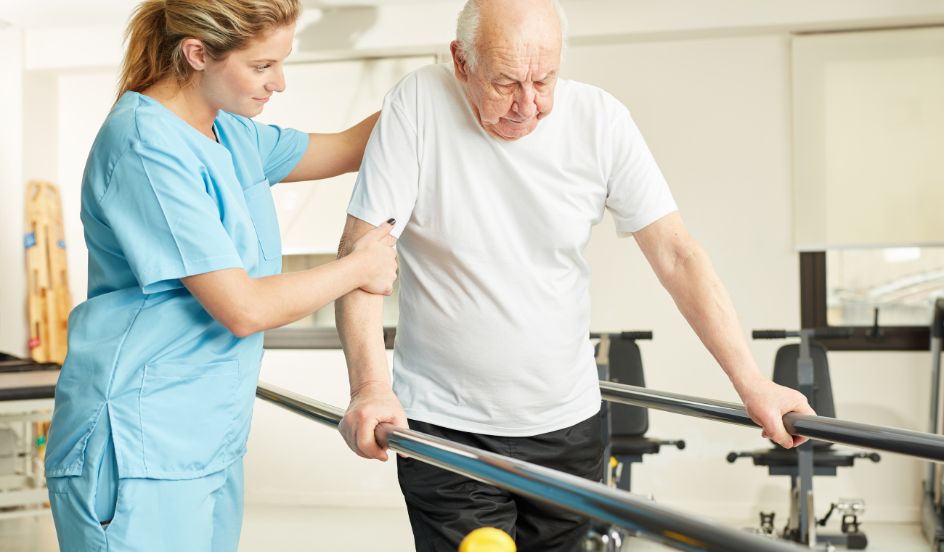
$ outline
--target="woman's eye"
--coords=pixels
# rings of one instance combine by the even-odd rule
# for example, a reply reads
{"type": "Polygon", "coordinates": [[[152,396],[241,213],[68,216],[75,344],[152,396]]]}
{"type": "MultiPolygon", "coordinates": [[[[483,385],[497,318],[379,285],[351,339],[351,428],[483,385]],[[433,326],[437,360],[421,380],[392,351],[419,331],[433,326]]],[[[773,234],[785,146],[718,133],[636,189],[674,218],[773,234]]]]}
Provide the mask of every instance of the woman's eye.
{"type": "Polygon", "coordinates": [[[259,65],[255,67],[255,70],[260,73],[265,71],[267,68],[271,67],[271,64],[262,64],[264,65],[259,65]]]}

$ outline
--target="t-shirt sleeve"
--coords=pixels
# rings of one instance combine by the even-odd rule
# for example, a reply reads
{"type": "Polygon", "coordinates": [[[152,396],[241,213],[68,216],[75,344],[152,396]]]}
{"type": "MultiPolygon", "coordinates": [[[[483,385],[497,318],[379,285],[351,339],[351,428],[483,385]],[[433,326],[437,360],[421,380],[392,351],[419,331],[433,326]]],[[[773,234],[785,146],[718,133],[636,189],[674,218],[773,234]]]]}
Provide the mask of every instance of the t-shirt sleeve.
{"type": "Polygon", "coordinates": [[[617,233],[621,236],[628,236],[668,214],[677,210],[677,206],[665,179],[654,159],[641,133],[625,107],[620,104],[614,118],[610,143],[612,147],[609,176],[607,180],[607,193],[606,206],[614,218],[617,233]]]}
{"type": "Polygon", "coordinates": [[[285,179],[297,165],[304,155],[309,145],[309,134],[290,128],[283,128],[276,125],[260,123],[250,119],[256,130],[258,147],[266,178],[273,185],[285,179]]]}
{"type": "Polygon", "coordinates": [[[138,142],[120,158],[112,174],[109,185],[101,200],[102,212],[144,294],[183,287],[179,278],[229,268],[243,268],[242,261],[233,242],[223,226],[217,201],[210,194],[206,173],[195,159],[190,162],[183,156],[138,142]]]}
{"type": "Polygon", "coordinates": [[[395,218],[397,222],[391,234],[398,238],[411,217],[418,193],[419,165],[415,119],[408,115],[407,110],[399,99],[400,95],[394,91],[385,98],[380,117],[368,141],[347,211],[350,215],[376,226],[391,218],[395,218]]]}

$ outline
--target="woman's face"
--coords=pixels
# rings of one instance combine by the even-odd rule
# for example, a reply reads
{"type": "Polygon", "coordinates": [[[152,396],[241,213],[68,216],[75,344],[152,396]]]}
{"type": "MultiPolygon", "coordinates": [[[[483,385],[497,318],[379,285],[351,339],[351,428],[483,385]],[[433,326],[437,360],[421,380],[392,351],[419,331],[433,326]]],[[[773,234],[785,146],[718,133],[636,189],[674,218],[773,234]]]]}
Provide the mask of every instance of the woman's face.
{"type": "Polygon", "coordinates": [[[285,88],[283,62],[291,51],[295,28],[293,24],[274,29],[256,38],[244,49],[232,51],[222,60],[208,60],[202,75],[200,86],[202,94],[213,108],[252,118],[261,113],[266,103],[274,92],[282,92],[285,88]]]}

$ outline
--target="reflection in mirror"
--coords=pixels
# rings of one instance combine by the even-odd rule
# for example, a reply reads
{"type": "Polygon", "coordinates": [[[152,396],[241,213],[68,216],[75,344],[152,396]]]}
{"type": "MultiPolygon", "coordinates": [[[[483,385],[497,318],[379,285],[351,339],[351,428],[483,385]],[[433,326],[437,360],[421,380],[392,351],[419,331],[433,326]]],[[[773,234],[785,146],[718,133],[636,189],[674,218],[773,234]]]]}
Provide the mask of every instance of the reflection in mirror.
{"type": "Polygon", "coordinates": [[[872,325],[874,309],[879,309],[879,323],[883,326],[922,326],[929,323],[932,303],[938,297],[944,296],[944,247],[908,247],[898,248],[844,249],[826,252],[827,298],[827,316],[829,325],[836,326],[872,325]]]}

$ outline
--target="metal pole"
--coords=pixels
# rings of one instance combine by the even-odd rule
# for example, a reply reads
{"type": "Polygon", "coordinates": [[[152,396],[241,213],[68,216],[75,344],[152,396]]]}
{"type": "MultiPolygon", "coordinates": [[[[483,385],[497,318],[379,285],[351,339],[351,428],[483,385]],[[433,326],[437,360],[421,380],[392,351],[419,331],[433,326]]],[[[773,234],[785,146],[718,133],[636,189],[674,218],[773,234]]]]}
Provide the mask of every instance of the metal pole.
{"type": "MultiPolygon", "coordinates": [[[[812,482],[814,466],[813,445],[811,440],[798,447],[797,453],[798,477],[797,490],[799,494],[799,520],[800,542],[812,547],[816,545],[814,514],[811,508],[813,496],[812,482]]],[[[814,365],[811,353],[811,339],[814,334],[815,330],[804,329],[800,331],[800,342],[797,363],[798,390],[805,396],[809,404],[815,409],[816,401],[814,390],[814,365]]]]}
{"type": "MultiPolygon", "coordinates": [[[[712,521],[683,514],[657,504],[582,478],[409,430],[383,424],[378,430],[378,437],[394,451],[483,482],[610,524],[620,526],[676,549],[739,552],[784,552],[801,550],[794,545],[723,527],[712,521]]],[[[343,410],[261,382],[256,390],[258,397],[335,428],[343,415],[343,410]]]]}
{"type": "MultiPolygon", "coordinates": [[[[942,338],[932,334],[931,343],[932,374],[931,379],[931,388],[929,433],[936,434],[940,433],[938,418],[939,420],[941,375],[942,338]]],[[[934,469],[933,464],[929,465],[928,482],[934,481],[934,469]]]]}
{"type": "MultiPolygon", "coordinates": [[[[784,416],[785,427],[793,435],[876,450],[898,453],[944,463],[944,436],[901,429],[840,420],[819,416],[807,416],[790,413],[784,416]]],[[[756,423],[749,417],[744,407],[736,403],[706,399],[607,382],[600,382],[603,399],[612,401],[752,427],[756,427],[756,423]]]]}
{"type": "MultiPolygon", "coordinates": [[[[944,340],[944,298],[938,298],[933,305],[932,319],[930,331],[932,371],[931,378],[931,390],[929,416],[929,433],[939,434],[941,371],[942,340],[944,340]]],[[[935,482],[937,478],[935,464],[929,464],[927,474],[926,486],[935,498],[935,504],[939,503],[940,489],[936,488],[935,482]]]]}

